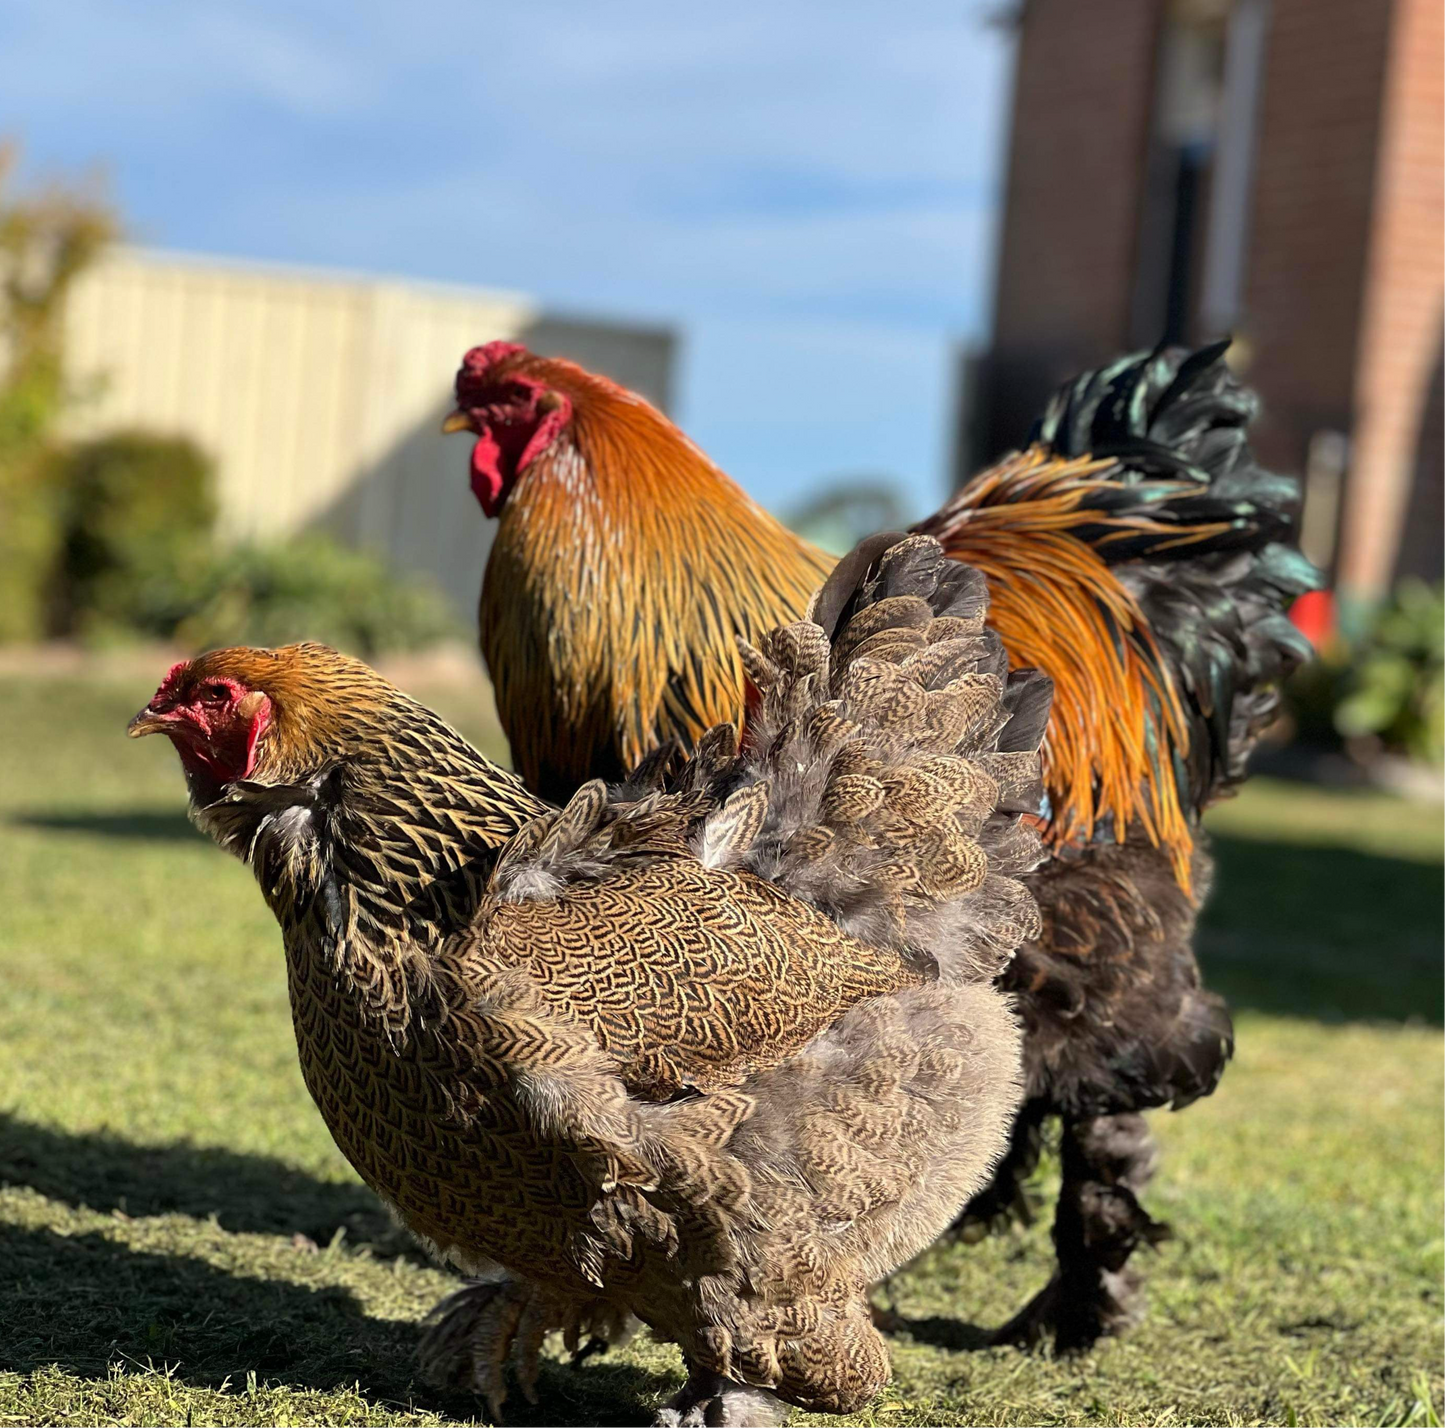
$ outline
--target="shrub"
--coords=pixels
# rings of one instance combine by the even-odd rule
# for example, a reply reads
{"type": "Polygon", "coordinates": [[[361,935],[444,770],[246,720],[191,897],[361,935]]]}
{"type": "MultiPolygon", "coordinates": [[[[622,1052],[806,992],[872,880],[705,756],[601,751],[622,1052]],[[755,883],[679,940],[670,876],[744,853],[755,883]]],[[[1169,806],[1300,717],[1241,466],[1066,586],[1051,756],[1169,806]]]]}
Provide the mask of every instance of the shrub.
{"type": "Polygon", "coordinates": [[[0,457],[0,645],[43,639],[48,619],[46,591],[59,546],[59,522],[52,489],[45,475],[47,462],[33,457],[0,457]]]}
{"type": "Polygon", "coordinates": [[[122,432],[81,444],[53,459],[54,476],[62,507],[63,537],[55,594],[57,633],[93,636],[145,627],[153,621],[152,603],[157,579],[174,584],[202,571],[211,560],[211,537],[215,516],[211,462],[191,441],[141,432],[122,432]]]}
{"type": "Polygon", "coordinates": [[[448,604],[432,586],[398,579],[377,559],[320,536],[219,548],[211,537],[215,517],[211,462],[187,440],[130,431],[85,443],[51,460],[51,477],[63,511],[62,555],[54,585],[57,632],[95,639],[135,635],[174,639],[195,648],[241,643],[271,645],[304,639],[318,639],[366,658],[389,651],[418,649],[457,632],[448,604]]]}
{"type": "Polygon", "coordinates": [[[1350,678],[1349,649],[1337,635],[1319,648],[1315,656],[1295,671],[1284,687],[1285,708],[1289,716],[1291,737],[1304,744],[1323,749],[1338,749],[1342,741],[1334,719],[1350,678]]]}
{"type": "Polygon", "coordinates": [[[824,489],[793,508],[784,519],[791,529],[825,550],[841,556],[863,539],[879,531],[902,529],[907,522],[896,485],[890,476],[879,475],[854,478],[830,478],[824,489]]]}
{"type": "Polygon", "coordinates": [[[61,526],[54,489],[47,478],[53,429],[65,406],[62,347],[64,303],[76,278],[90,265],[114,235],[116,225],[106,204],[95,192],[56,184],[17,194],[8,185],[19,154],[16,145],[0,142],[0,643],[38,639],[46,633],[50,586],[60,544],[61,526]]]}
{"type": "Polygon", "coordinates": [[[280,543],[243,545],[223,552],[198,573],[166,587],[159,581],[150,590],[150,628],[157,634],[172,635],[191,648],[206,648],[232,644],[276,645],[305,639],[318,640],[367,659],[382,653],[419,649],[461,633],[444,596],[430,584],[398,579],[377,558],[341,546],[325,536],[309,536],[280,543]]]}
{"type": "Polygon", "coordinates": [[[1445,739],[1445,613],[1445,592],[1418,579],[1403,580],[1390,602],[1378,613],[1370,632],[1357,653],[1344,696],[1335,713],[1335,725],[1345,737],[1377,736],[1386,748],[1397,749],[1425,762],[1440,763],[1445,739]]]}

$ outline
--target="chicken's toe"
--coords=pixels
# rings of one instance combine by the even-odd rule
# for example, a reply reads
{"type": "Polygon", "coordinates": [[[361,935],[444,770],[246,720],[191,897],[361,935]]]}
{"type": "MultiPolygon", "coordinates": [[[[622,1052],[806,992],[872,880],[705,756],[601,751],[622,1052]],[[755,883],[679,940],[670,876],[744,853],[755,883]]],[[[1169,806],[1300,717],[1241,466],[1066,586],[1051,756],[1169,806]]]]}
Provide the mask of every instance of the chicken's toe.
{"type": "Polygon", "coordinates": [[[991,1346],[1012,1346],[1032,1350],[1041,1349],[1053,1336],[1053,1325],[1057,1315],[1060,1296],[1060,1282],[1057,1275],[1008,1321],[990,1334],[988,1341],[991,1346]]]}
{"type": "Polygon", "coordinates": [[[1117,1335],[1136,1323],[1142,1304],[1139,1277],[1127,1269],[1116,1273],[1098,1272],[1082,1283],[1067,1282],[1058,1274],[1015,1316],[989,1336],[993,1346],[1010,1345],[1031,1351],[1051,1347],[1057,1355],[1086,1352],[1100,1339],[1117,1335]]]}

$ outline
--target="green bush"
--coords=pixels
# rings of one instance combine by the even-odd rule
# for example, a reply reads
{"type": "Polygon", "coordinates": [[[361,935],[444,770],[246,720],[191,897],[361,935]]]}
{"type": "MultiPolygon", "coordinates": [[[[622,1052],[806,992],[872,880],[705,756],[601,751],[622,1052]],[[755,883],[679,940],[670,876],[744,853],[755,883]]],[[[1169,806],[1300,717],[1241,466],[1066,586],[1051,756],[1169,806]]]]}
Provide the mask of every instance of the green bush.
{"type": "Polygon", "coordinates": [[[157,580],[174,585],[196,577],[211,563],[214,510],[212,463],[191,441],[132,431],[114,434],[75,446],[53,460],[53,477],[61,501],[63,530],[60,564],[55,583],[55,632],[93,638],[150,626],[157,580]]]}
{"type": "Polygon", "coordinates": [[[92,190],[52,184],[18,194],[8,186],[18,159],[18,146],[0,140],[0,385],[0,643],[36,640],[49,632],[51,585],[61,541],[61,515],[48,471],[54,428],[66,405],[62,343],[65,299],[73,284],[115,234],[116,224],[106,203],[92,190]]]}
{"type": "Polygon", "coordinates": [[[1284,687],[1284,698],[1291,725],[1291,737],[1304,744],[1319,748],[1338,749],[1342,741],[1334,718],[1344,696],[1351,674],[1348,648],[1336,636],[1294,673],[1284,687]]]}
{"type": "Polygon", "coordinates": [[[85,443],[51,459],[49,473],[63,513],[61,557],[53,585],[54,629],[93,640],[140,635],[177,640],[193,648],[242,643],[269,645],[314,638],[368,658],[387,651],[416,649],[458,632],[443,597],[430,586],[398,580],[376,559],[319,536],[219,548],[211,538],[215,515],[211,462],[189,441],[130,431],[85,443]]]}
{"type": "Polygon", "coordinates": [[[192,649],[235,644],[274,645],[306,639],[318,640],[367,659],[383,653],[419,649],[461,633],[442,594],[429,584],[399,580],[377,558],[341,546],[325,536],[308,536],[281,543],[241,545],[219,554],[203,571],[167,585],[158,579],[150,588],[150,627],[154,633],[173,636],[192,649]]]}
{"type": "Polygon", "coordinates": [[[1335,726],[1345,737],[1377,736],[1385,746],[1429,763],[1440,763],[1445,739],[1445,592],[1418,579],[1403,580],[1389,604],[1382,608],[1357,654],[1341,701],[1335,712],[1335,726]]]}
{"type": "Polygon", "coordinates": [[[47,462],[32,456],[6,458],[0,454],[0,645],[38,640],[46,636],[49,613],[47,591],[60,543],[60,523],[52,488],[46,476],[47,462]]]}
{"type": "MultiPolygon", "coordinates": [[[[51,589],[62,540],[62,504],[53,474],[52,428],[61,410],[59,359],[47,348],[26,348],[26,328],[14,320],[15,297],[8,293],[0,298],[0,349],[8,348],[0,390],[0,644],[43,640],[52,625],[51,589]]],[[[14,254],[0,232],[0,270],[14,254]]],[[[0,203],[0,231],[8,217],[0,203]]],[[[4,150],[0,144],[0,178],[3,174],[4,150]]]]}

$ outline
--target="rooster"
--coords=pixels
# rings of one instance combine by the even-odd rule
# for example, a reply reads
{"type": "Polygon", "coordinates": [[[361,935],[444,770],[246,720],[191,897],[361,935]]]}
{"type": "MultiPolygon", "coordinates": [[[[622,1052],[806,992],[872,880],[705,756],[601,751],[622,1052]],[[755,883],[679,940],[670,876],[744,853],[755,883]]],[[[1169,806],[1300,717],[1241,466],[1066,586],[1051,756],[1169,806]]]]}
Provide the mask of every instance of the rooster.
{"type": "Polygon", "coordinates": [[[691,1376],[662,1423],[772,1422],[783,1405],[846,1413],[864,1406],[889,1378],[887,1350],[869,1315],[868,1286],[934,1239],[1003,1154],[1021,1090],[1018,1025],[995,978],[1021,940],[1038,932],[1037,908],[1019,878],[1041,854],[1019,811],[1035,803],[1050,687],[1038,674],[1010,675],[998,637],[985,628],[986,583],[925,536],[874,539],[838,567],[805,619],[769,632],[741,653],[758,700],[745,748],[724,724],[663,787],[657,758],[616,789],[591,780],[559,811],[365,666],[320,645],[220,650],[174,666],[129,732],[170,736],[185,772],[193,821],[251,867],[282,930],[302,1073],[333,1138],[360,1175],[437,1255],[479,1280],[446,1305],[425,1345],[429,1361],[487,1393],[498,1410],[511,1360],[530,1394],[547,1332],[613,1336],[634,1316],[682,1346],[691,1376]]]}
{"type": "MultiPolygon", "coordinates": [[[[1035,812],[1052,856],[1033,878],[1045,925],[1004,974],[1024,1016],[1028,1096],[1006,1165],[957,1228],[968,1235],[1030,1209],[1026,1191],[1050,1116],[1061,1117],[1063,1182],[1053,1227],[1058,1265],[1048,1285],[994,1338],[1075,1350],[1129,1325],[1142,1308],[1133,1250],[1167,1235],[1138,1201],[1157,1159],[1141,1110],[1184,1105],[1212,1091],[1232,1050],[1232,1025],[1222,1001],[1202,989],[1191,943],[1211,869],[1198,832],[1201,812],[1242,780],[1249,751],[1276,711],[1279,683],[1309,651],[1283,612],[1317,577],[1294,546],[1297,485],[1256,465],[1245,436],[1257,402],[1229,373],[1222,343],[1191,354],[1165,350],[1120,360],[1061,389],[1023,449],[983,472],[918,527],[988,578],[992,620],[1014,668],[1039,667],[1057,690],[1044,748],[1045,795],[1035,812]]],[[[799,612],[805,591],[831,563],[760,509],[662,414],[636,395],[575,365],[498,341],[469,351],[456,377],[456,408],[444,429],[472,433],[471,486],[497,527],[480,603],[481,641],[516,766],[531,788],[562,798],[586,776],[614,777],[653,747],[747,715],[750,692],[734,643],[799,612]]]]}

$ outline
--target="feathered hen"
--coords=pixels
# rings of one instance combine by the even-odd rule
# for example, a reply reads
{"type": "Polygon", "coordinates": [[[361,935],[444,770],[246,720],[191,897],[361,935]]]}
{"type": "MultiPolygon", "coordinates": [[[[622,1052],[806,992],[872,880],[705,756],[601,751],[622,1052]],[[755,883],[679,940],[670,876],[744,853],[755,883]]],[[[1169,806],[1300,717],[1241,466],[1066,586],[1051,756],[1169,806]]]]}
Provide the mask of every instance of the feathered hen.
{"type": "Polygon", "coordinates": [[[1004,1148],[1019,1095],[1019,1030],[995,977],[1039,920],[1020,878],[1039,853],[1018,812],[1034,805],[1050,684],[1036,674],[1009,675],[999,639],[985,629],[986,585],[926,537],[885,537],[843,562],[802,621],[771,631],[743,655],[758,701],[743,751],[722,726],[665,782],[657,759],[620,789],[589,781],[562,810],[548,806],[369,668],[320,645],[221,650],[175,666],[129,732],[170,736],[183,764],[194,822],[252,868],[282,930],[302,1073],[333,1137],[359,1174],[439,1257],[481,1280],[445,1310],[428,1356],[500,1401],[510,1358],[530,1392],[546,1333],[613,1335],[632,1315],[681,1345],[691,1377],[664,1422],[768,1422],[781,1404],[844,1413],[864,1405],[889,1378],[887,1351],[869,1316],[868,1286],[931,1242],[985,1179],[1004,1148]]]}
{"type": "MultiPolygon", "coordinates": [[[[968,1233],[1028,1209],[1023,1187],[1036,1162],[1046,1119],[1063,1119],[1063,1180],[1055,1224],[1058,1268],[1049,1285],[996,1337],[1077,1348],[1125,1326],[1140,1312],[1131,1253],[1164,1234],[1138,1201],[1156,1158],[1142,1109],[1184,1105],[1213,1089],[1233,1046],[1223,1002],[1202,989],[1190,939],[1211,870],[1198,833],[1201,811],[1243,779],[1247,754],[1277,708],[1279,683],[1309,650],[1283,612],[1317,577],[1294,545],[1298,487],[1255,463],[1246,434],[1258,402],[1228,371],[1221,343],[1198,351],[1141,353],[1087,374],[1058,392],[1025,448],[978,475],[920,527],[988,578],[993,626],[1015,668],[1038,667],[1054,679],[1057,694],[1043,752],[1045,797],[1034,811],[1053,856],[1033,880],[1045,927],[1004,973],[1024,1019],[1028,1098],[1007,1163],[960,1227],[968,1233]]],[[[472,432],[471,484],[487,514],[499,518],[479,608],[482,644],[516,767],[530,787],[562,799],[588,776],[614,777],[656,745],[744,718],[749,689],[735,641],[793,617],[832,561],[777,524],[653,406],[600,376],[504,342],[466,353],[446,429],[472,432]]]]}

